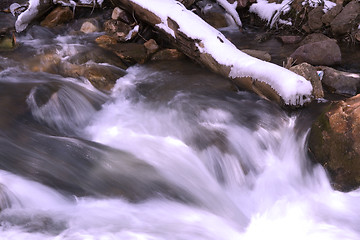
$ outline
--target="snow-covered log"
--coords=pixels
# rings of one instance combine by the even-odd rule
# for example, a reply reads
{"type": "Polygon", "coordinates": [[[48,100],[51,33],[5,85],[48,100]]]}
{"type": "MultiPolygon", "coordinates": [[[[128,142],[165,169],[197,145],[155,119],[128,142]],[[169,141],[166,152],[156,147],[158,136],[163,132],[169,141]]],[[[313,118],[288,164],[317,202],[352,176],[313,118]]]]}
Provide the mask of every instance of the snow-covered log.
{"type": "Polygon", "coordinates": [[[167,35],[175,47],[191,58],[214,71],[233,80],[244,88],[257,93],[262,96],[286,105],[300,105],[311,100],[312,87],[311,83],[304,78],[284,68],[252,57],[238,50],[231,42],[226,39],[224,35],[206,23],[202,19],[192,12],[187,10],[183,5],[174,0],[115,0],[124,7],[135,13],[139,19],[147,22],[167,35]]]}

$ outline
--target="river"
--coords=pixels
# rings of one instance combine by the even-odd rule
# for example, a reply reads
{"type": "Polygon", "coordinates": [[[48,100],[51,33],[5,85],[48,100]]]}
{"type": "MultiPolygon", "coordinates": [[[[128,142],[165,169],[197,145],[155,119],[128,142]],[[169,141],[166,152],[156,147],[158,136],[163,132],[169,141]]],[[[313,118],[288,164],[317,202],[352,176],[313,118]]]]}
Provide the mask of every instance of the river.
{"type": "Polygon", "coordinates": [[[311,162],[307,154],[306,138],[315,114],[307,109],[290,112],[249,92],[236,91],[228,81],[187,60],[136,65],[128,69],[128,74],[120,78],[111,92],[100,92],[84,79],[66,78],[55,73],[33,72],[29,70],[34,55],[55,49],[64,62],[80,51],[93,51],[96,47],[90,43],[96,36],[61,35],[41,28],[34,28],[18,38],[20,45],[14,52],[0,52],[0,239],[33,240],[52,239],[57,240],[168,239],[238,239],[250,240],[270,239],[317,240],[360,239],[360,190],[344,193],[333,190],[323,168],[311,162]]]}

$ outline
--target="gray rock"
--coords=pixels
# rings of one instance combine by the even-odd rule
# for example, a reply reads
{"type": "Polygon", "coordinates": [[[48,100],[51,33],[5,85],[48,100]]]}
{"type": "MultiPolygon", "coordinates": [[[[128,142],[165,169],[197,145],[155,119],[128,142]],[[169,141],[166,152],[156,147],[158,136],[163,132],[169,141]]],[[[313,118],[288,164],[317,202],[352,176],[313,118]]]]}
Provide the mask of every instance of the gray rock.
{"type": "Polygon", "coordinates": [[[329,89],[329,91],[331,91],[340,94],[344,94],[355,95],[357,92],[357,90],[360,86],[360,74],[351,73],[340,71],[337,70],[329,67],[323,66],[317,67],[318,70],[322,70],[324,73],[322,81],[323,85],[329,89]]]}
{"type": "Polygon", "coordinates": [[[318,76],[316,68],[311,65],[307,63],[304,63],[297,65],[290,68],[289,70],[290,70],[302,76],[306,79],[310,81],[313,87],[313,91],[312,94],[315,99],[322,98],[324,97],[324,94],[322,86],[319,75],[318,76]]]}
{"type": "Polygon", "coordinates": [[[323,23],[321,19],[324,14],[322,5],[320,6],[315,8],[308,13],[308,24],[310,28],[312,31],[316,31],[322,28],[323,23]]]}
{"type": "Polygon", "coordinates": [[[327,40],[311,43],[309,43],[299,47],[295,51],[291,56],[294,60],[298,63],[306,62],[312,65],[324,65],[328,66],[335,65],[341,62],[341,53],[340,49],[335,40],[327,40]],[[328,50],[331,49],[331,51],[328,50]]]}
{"type": "Polygon", "coordinates": [[[335,18],[342,10],[343,9],[342,5],[338,4],[336,6],[332,8],[323,15],[321,19],[323,23],[327,26],[331,25],[330,24],[335,18]]]}
{"type": "Polygon", "coordinates": [[[360,8],[360,3],[357,1],[353,1],[349,3],[344,7],[344,8],[335,18],[330,24],[331,28],[333,34],[338,36],[343,35],[350,32],[359,22],[360,8]]]}

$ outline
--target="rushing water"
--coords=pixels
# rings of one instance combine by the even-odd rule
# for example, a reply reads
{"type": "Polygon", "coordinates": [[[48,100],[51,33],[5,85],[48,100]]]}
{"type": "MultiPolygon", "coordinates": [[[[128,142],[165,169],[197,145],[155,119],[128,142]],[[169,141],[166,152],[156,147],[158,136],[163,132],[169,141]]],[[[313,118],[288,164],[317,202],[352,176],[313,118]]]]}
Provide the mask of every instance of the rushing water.
{"type": "Polygon", "coordinates": [[[89,39],[74,36],[60,37],[43,29],[36,29],[19,39],[22,44],[15,52],[4,52],[0,60],[0,239],[67,239],[71,240],[96,239],[106,240],[111,239],[278,239],[315,239],[360,239],[360,190],[344,193],[333,191],[322,167],[311,162],[306,154],[306,139],[312,116],[303,112],[287,113],[275,105],[247,92],[235,92],[227,81],[189,62],[154,63],[130,68],[127,75],[119,79],[111,93],[99,92],[83,79],[65,78],[55,73],[30,72],[26,62],[33,55],[55,48],[64,61],[76,53],[96,48],[85,42],[89,39]]]}

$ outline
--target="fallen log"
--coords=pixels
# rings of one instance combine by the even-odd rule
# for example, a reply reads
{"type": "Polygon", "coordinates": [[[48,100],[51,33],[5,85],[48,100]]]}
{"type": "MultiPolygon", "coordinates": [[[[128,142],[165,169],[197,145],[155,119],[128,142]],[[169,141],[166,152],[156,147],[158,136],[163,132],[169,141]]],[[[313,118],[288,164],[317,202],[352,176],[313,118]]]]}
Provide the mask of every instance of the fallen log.
{"type": "Polygon", "coordinates": [[[209,25],[194,13],[188,10],[180,3],[174,0],[110,0],[116,5],[134,13],[140,19],[146,22],[166,35],[174,46],[190,58],[207,67],[213,71],[231,79],[238,85],[247,90],[252,91],[268,99],[273,100],[282,105],[298,106],[310,101],[312,97],[312,88],[311,83],[304,78],[282,67],[251,57],[237,49],[224,35],[209,25]]]}

